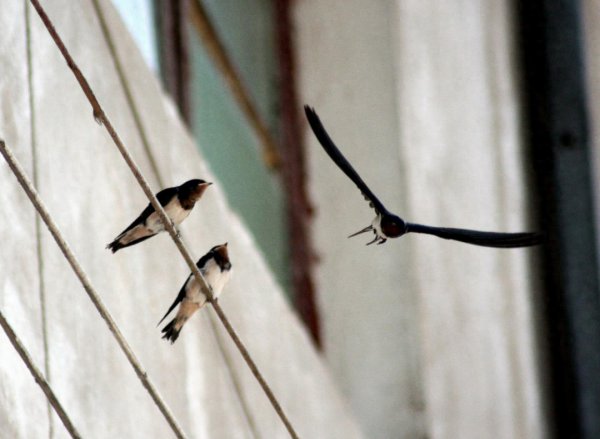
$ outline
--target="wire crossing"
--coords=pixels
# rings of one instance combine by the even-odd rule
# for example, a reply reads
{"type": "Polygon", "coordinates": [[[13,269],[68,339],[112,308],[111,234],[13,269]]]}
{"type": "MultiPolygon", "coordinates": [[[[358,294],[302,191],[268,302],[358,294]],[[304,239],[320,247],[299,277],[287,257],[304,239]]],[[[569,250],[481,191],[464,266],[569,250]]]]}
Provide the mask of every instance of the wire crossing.
{"type": "Polygon", "coordinates": [[[0,140],[0,151],[42,219],[45,223],[54,239],[72,268],[97,310],[108,326],[131,365],[144,386],[167,421],[177,438],[182,439],[186,437],[171,411],[163,400],[143,369],[140,363],[90,281],[87,275],[77,260],[45,206],[38,193],[25,173],[22,167],[4,141],[0,140]]]}
{"type": "Polygon", "coordinates": [[[146,195],[160,218],[200,286],[237,348],[290,435],[291,439],[298,439],[299,437],[277,399],[222,309],[214,297],[211,289],[196,266],[189,252],[178,235],[171,221],[158,201],[143,175],[120,138],[96,97],[88,82],[62,41],[53,24],[38,0],[30,0],[48,31],[75,77],[92,107],[95,120],[104,126],[146,195]]]}

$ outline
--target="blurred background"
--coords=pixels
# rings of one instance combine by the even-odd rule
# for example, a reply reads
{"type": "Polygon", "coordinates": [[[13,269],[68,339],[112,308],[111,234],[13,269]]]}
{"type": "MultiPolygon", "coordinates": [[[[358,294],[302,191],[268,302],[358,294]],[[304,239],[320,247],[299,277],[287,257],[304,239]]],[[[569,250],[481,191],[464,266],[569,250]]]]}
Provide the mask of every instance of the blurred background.
{"type": "MultiPolygon", "coordinates": [[[[367,438],[600,438],[600,289],[598,283],[597,230],[600,106],[600,3],[590,0],[533,0],[529,2],[480,0],[446,2],[433,0],[111,0],[131,36],[115,34],[115,45],[132,37],[147,66],[172,101],[233,212],[238,215],[290,307],[295,311],[357,427],[367,438]],[[501,250],[481,248],[425,236],[406,236],[379,246],[364,246],[370,236],[345,238],[370,223],[374,215],[359,192],[325,154],[305,122],[302,105],[313,106],[336,143],[387,207],[409,221],[432,225],[512,232],[542,229],[548,240],[541,248],[501,250]]],[[[341,432],[306,437],[349,437],[341,432]]]]}
{"type": "Polygon", "coordinates": [[[160,74],[225,188],[230,202],[243,217],[278,278],[310,330],[368,437],[490,437],[542,437],[556,433],[570,437],[598,434],[598,386],[591,370],[599,372],[598,293],[590,152],[594,143],[587,120],[594,115],[593,94],[599,70],[593,68],[599,39],[593,23],[600,11],[592,2],[534,2],[526,8],[517,2],[301,1],[195,1],[171,3],[166,11],[162,3],[115,1],[154,69],[160,74]],[[379,248],[365,248],[359,238],[348,241],[345,236],[370,222],[372,214],[354,187],[326,157],[306,127],[300,108],[305,103],[316,107],[330,133],[376,192],[406,218],[429,224],[508,231],[544,229],[550,242],[540,250],[488,250],[412,235],[379,248]],[[246,100],[239,97],[238,79],[261,123],[247,113],[246,100]],[[142,10],[148,18],[143,26],[139,18],[142,10]],[[585,77],[585,58],[592,60],[585,77]],[[270,140],[261,134],[266,126],[270,140]]]}

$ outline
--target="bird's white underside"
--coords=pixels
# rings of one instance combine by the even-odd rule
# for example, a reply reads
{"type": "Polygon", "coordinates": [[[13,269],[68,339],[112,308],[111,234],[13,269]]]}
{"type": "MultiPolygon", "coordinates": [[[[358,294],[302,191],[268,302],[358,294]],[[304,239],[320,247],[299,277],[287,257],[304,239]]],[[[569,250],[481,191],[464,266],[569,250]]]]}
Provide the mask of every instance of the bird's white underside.
{"type": "Polygon", "coordinates": [[[144,237],[150,234],[147,228],[143,225],[139,225],[117,237],[117,241],[124,245],[128,244],[136,240],[144,237]]]}
{"type": "MultiPolygon", "coordinates": [[[[163,207],[166,213],[176,226],[178,225],[189,216],[191,210],[187,210],[182,208],[178,198],[174,197],[172,201],[163,207]]],[[[157,233],[165,230],[164,225],[163,225],[157,212],[153,212],[146,221],[145,226],[147,229],[153,233],[157,233]]]]}
{"type": "MultiPolygon", "coordinates": [[[[133,228],[118,238],[117,238],[121,243],[125,245],[138,239],[164,231],[165,228],[157,212],[153,212],[149,216],[144,224],[141,224],[133,228]]],[[[188,217],[191,211],[182,208],[177,197],[174,197],[164,208],[166,213],[176,226],[178,225],[188,217]]]]}
{"type": "MultiPolygon", "coordinates": [[[[225,285],[229,280],[232,270],[221,272],[220,268],[214,259],[210,259],[201,270],[201,272],[212,289],[215,298],[219,296],[225,285]]],[[[198,283],[193,275],[191,275],[186,284],[186,298],[184,299],[200,305],[200,306],[204,305],[207,299],[205,295],[201,291],[198,283]]]]}
{"type": "Polygon", "coordinates": [[[383,232],[381,228],[381,221],[382,217],[379,213],[374,219],[371,224],[375,233],[377,237],[387,238],[387,237],[383,232]]]}

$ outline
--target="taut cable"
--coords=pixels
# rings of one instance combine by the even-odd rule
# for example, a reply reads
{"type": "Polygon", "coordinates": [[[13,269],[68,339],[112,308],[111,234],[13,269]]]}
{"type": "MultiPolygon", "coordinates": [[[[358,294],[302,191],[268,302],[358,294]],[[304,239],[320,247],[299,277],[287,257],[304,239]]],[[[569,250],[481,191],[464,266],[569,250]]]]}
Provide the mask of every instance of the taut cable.
{"type": "Polygon", "coordinates": [[[134,353],[91,283],[87,275],[72,252],[35,189],[21,166],[4,141],[0,140],[0,151],[42,219],[81,283],[97,310],[108,326],[137,375],[178,438],[184,439],[185,435],[171,412],[148,377],[134,353]]]}
{"type": "Polygon", "coordinates": [[[113,141],[148,198],[189,267],[207,298],[254,376],[260,385],[271,404],[293,439],[299,438],[283,409],[246,348],[233,328],[224,312],[214,297],[211,289],[195,264],[189,252],[178,235],[171,221],[158,201],[141,172],[115,130],[96,97],[87,80],[73,59],[56,30],[52,22],[41,6],[38,0],[30,0],[58,48],[78,82],[93,109],[93,117],[105,127],[113,141]]]}

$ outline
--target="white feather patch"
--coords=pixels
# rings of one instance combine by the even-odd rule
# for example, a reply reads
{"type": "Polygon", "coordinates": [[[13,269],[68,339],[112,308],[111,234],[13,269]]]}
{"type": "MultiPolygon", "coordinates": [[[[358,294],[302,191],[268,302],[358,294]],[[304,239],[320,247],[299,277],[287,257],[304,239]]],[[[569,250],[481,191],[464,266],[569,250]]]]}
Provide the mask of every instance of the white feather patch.
{"type": "Polygon", "coordinates": [[[123,234],[117,239],[121,244],[125,245],[131,243],[131,242],[149,235],[153,233],[147,229],[144,225],[138,225],[134,227],[134,228],[123,234]]]}
{"type": "MultiPolygon", "coordinates": [[[[165,206],[163,206],[166,213],[176,226],[178,225],[186,219],[192,210],[183,209],[177,197],[175,197],[165,206]]],[[[146,220],[146,227],[153,233],[158,233],[164,231],[165,229],[157,212],[153,212],[146,220]]]]}
{"type": "MultiPolygon", "coordinates": [[[[231,269],[227,271],[222,272],[220,268],[214,259],[210,259],[201,270],[201,272],[208,283],[211,287],[215,298],[218,297],[229,280],[231,275],[231,269]]],[[[198,284],[194,276],[192,275],[186,284],[186,299],[199,304],[201,307],[206,301],[206,296],[202,293],[198,284]]]]}

